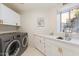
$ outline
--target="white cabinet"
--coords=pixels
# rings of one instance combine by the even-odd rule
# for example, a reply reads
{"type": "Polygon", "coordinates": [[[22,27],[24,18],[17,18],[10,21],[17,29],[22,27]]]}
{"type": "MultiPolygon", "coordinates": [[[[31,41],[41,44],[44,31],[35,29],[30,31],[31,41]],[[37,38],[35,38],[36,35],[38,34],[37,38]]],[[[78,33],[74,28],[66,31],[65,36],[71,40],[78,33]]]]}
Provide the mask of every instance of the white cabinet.
{"type": "Polygon", "coordinates": [[[69,44],[56,41],[55,42],[52,38],[52,40],[48,39],[45,39],[45,54],[48,56],[79,56],[79,50],[78,52],[79,48],[79,47],[74,45],[69,44]]]}
{"type": "Polygon", "coordinates": [[[55,40],[52,38],[53,39],[44,37],[38,35],[34,35],[33,37],[33,41],[35,48],[37,48],[38,49],[46,55],[49,56],[79,56],[79,47],[76,45],[68,44],[64,42],[55,40]]]}
{"type": "Polygon", "coordinates": [[[35,43],[34,41],[35,47],[35,48],[39,49],[42,53],[45,53],[45,49],[44,46],[45,48],[44,43],[44,39],[41,37],[36,35],[34,36],[35,38],[34,39],[35,43]]]}
{"type": "Polygon", "coordinates": [[[3,4],[0,4],[0,20],[3,22],[0,24],[9,25],[20,26],[20,15],[12,10],[12,9],[9,8],[3,4]]]}
{"type": "Polygon", "coordinates": [[[52,40],[46,39],[45,42],[45,54],[48,56],[59,56],[60,54],[58,51],[58,46],[51,41],[52,40]]]}
{"type": "Polygon", "coordinates": [[[79,55],[77,52],[76,54],[76,51],[71,49],[70,47],[70,49],[64,48],[63,51],[63,56],[75,56],[79,55]]]}
{"type": "Polygon", "coordinates": [[[62,43],[54,41],[47,39],[45,41],[45,54],[48,56],[69,56],[78,55],[75,50],[72,50],[72,48],[67,46],[68,45],[65,45],[62,43]],[[68,47],[68,48],[67,49],[67,47],[68,47]]]}
{"type": "Polygon", "coordinates": [[[64,45],[66,46],[62,45],[64,46],[63,49],[63,56],[79,56],[79,50],[78,52],[79,49],[77,45],[77,47],[68,45],[64,45]]]}
{"type": "Polygon", "coordinates": [[[40,37],[40,51],[44,53],[45,53],[45,45],[44,38],[42,37],[40,37]]]}
{"type": "Polygon", "coordinates": [[[59,51],[60,55],[65,56],[79,56],[79,50],[78,52],[79,48],[79,47],[75,45],[64,43],[64,42],[52,41],[53,42],[55,43],[53,44],[57,44],[59,48],[58,49],[58,53],[59,51]]]}

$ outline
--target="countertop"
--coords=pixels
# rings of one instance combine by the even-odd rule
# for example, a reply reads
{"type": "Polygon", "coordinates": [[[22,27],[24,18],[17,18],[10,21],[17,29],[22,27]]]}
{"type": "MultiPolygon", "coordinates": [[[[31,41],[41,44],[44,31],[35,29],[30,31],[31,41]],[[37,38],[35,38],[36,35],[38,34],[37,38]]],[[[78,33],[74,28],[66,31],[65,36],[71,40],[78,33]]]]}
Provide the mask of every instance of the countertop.
{"type": "Polygon", "coordinates": [[[69,40],[65,40],[65,38],[63,36],[64,39],[62,40],[56,38],[60,36],[53,35],[49,35],[39,34],[34,34],[40,36],[44,38],[47,38],[48,39],[57,41],[69,44],[75,45],[79,46],[79,38],[72,38],[72,39],[68,41],[69,40]]]}

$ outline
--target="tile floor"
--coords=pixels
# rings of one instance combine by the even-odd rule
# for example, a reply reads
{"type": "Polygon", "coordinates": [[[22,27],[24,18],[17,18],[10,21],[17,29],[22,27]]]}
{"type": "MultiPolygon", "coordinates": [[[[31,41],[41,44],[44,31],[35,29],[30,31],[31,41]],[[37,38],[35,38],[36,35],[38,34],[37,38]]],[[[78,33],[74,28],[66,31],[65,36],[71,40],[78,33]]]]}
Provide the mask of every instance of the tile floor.
{"type": "Polygon", "coordinates": [[[26,51],[21,55],[24,56],[45,56],[43,54],[38,51],[38,50],[30,46],[26,49],[26,51]]]}

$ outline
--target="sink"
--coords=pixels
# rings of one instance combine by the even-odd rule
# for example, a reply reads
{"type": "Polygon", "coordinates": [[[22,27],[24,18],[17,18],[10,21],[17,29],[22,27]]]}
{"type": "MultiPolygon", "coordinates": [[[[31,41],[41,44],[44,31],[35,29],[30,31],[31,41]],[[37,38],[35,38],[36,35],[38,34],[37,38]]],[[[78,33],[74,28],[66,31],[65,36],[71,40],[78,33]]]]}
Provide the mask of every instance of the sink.
{"type": "Polygon", "coordinates": [[[55,39],[59,40],[63,40],[65,38],[61,37],[58,37],[55,39]]]}

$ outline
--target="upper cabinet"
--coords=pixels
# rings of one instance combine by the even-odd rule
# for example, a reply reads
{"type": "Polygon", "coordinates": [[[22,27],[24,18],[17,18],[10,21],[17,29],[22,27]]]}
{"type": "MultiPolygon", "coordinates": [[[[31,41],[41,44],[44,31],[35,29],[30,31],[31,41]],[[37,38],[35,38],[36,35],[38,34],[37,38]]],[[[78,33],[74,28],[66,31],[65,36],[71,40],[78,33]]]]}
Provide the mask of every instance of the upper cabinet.
{"type": "Polygon", "coordinates": [[[3,4],[0,4],[0,24],[8,25],[19,26],[20,26],[20,15],[14,11],[3,4]]]}

